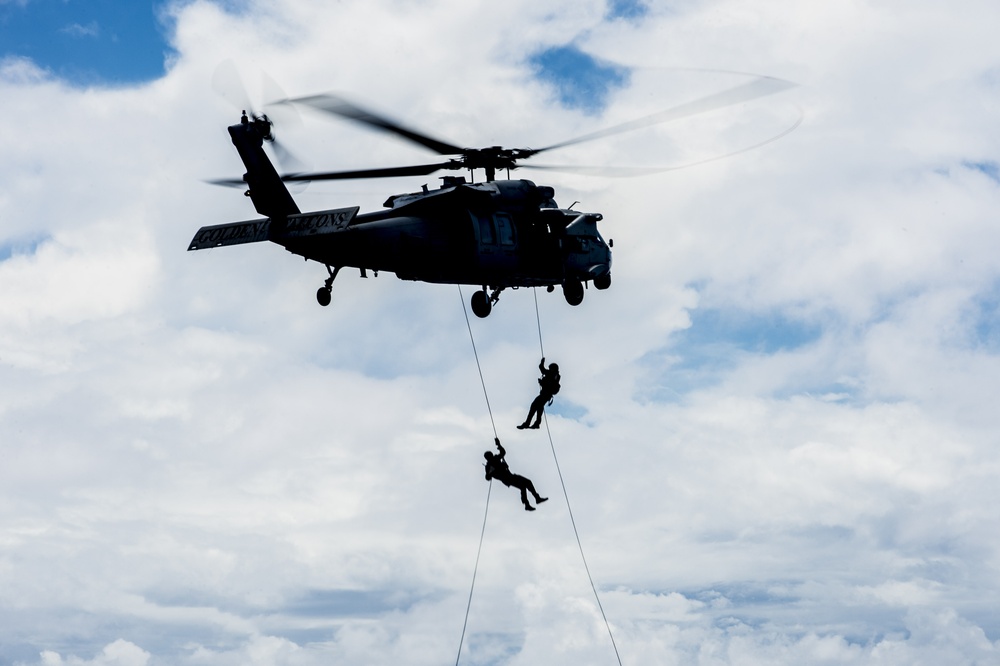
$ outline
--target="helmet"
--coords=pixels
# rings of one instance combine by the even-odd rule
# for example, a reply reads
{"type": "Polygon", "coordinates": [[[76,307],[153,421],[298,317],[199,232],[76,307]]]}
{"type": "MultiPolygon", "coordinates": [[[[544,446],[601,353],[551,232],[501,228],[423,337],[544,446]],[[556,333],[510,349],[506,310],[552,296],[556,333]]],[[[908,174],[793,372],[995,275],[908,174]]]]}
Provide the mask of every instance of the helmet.
{"type": "Polygon", "coordinates": [[[557,371],[558,371],[558,365],[555,363],[551,363],[550,366],[550,370],[557,371]]]}

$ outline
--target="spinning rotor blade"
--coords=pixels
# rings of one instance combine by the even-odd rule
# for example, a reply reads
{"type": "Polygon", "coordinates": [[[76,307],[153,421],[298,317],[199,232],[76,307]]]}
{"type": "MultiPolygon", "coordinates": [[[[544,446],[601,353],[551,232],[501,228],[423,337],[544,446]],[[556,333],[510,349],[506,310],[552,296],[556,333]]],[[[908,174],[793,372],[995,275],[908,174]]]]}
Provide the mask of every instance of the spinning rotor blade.
{"type": "Polygon", "coordinates": [[[260,74],[262,95],[265,101],[263,105],[265,112],[283,127],[301,127],[303,123],[301,116],[295,106],[283,103],[287,100],[287,95],[277,82],[265,72],[261,70],[260,74]]]}
{"type": "MultiPolygon", "coordinates": [[[[400,177],[426,175],[442,169],[451,169],[462,168],[462,164],[448,161],[443,163],[422,165],[330,172],[304,173],[293,173],[281,176],[281,180],[287,182],[307,182],[329,180],[339,180],[400,177]]],[[[210,184],[231,187],[246,187],[247,183],[242,179],[232,178],[228,179],[216,179],[204,181],[210,184]]]]}
{"type": "Polygon", "coordinates": [[[214,71],[212,79],[212,88],[218,94],[239,110],[244,110],[253,115],[253,106],[242,79],[233,60],[227,59],[219,64],[214,71]]]}
{"type": "Polygon", "coordinates": [[[676,106],[635,120],[538,149],[525,150],[523,157],[530,157],[543,152],[591,141],[723,108],[786,90],[798,84],[771,77],[760,77],[753,81],[676,106]]]}
{"type": "Polygon", "coordinates": [[[215,179],[203,181],[209,184],[230,187],[246,187],[247,183],[242,179],[231,178],[229,179],[215,179]]]}
{"type": "MultiPolygon", "coordinates": [[[[282,177],[285,182],[401,177],[427,175],[442,169],[486,169],[487,180],[492,180],[495,172],[503,169],[530,168],[581,174],[620,177],[639,176],[689,167],[727,157],[758,147],[775,140],[795,129],[801,121],[801,117],[791,128],[765,141],[733,152],[692,163],[665,167],[637,167],[522,165],[518,163],[540,153],[595,140],[735,105],[795,87],[794,83],[771,77],[758,77],[749,82],[678,105],[638,119],[537,149],[523,148],[509,149],[498,146],[486,148],[464,148],[429,136],[332,94],[323,94],[294,98],[283,98],[270,104],[271,108],[301,104],[331,115],[336,115],[402,138],[442,155],[454,155],[455,159],[433,164],[342,171],[307,173],[289,164],[294,172],[282,177]]],[[[248,98],[233,62],[225,60],[217,69],[212,83],[215,90],[232,101],[245,102],[248,98]]],[[[290,153],[270,139],[280,161],[288,161],[290,153]]],[[[244,185],[243,180],[228,179],[209,181],[220,185],[244,185]]],[[[264,86],[274,92],[281,92],[275,83],[265,77],[264,86]]],[[[254,115],[255,120],[270,120],[254,115]]]]}
{"type": "Polygon", "coordinates": [[[678,165],[661,167],[595,166],[563,165],[525,165],[518,168],[559,172],[593,176],[627,178],[661,173],[693,167],[734,156],[763,146],[778,140],[789,134],[800,126],[804,120],[804,112],[799,108],[799,115],[793,124],[787,128],[763,141],[720,155],[678,165]]]}
{"type": "Polygon", "coordinates": [[[279,163],[283,171],[301,171],[308,168],[305,163],[276,139],[272,139],[270,143],[279,163]]]}
{"type": "MultiPolygon", "coordinates": [[[[408,166],[345,171],[292,174],[282,176],[282,181],[291,182],[377,178],[404,177],[406,176],[426,175],[442,169],[451,169],[462,168],[461,164],[449,161],[443,163],[408,166]]],[[[223,181],[212,181],[218,184],[229,184],[223,181]]]]}
{"type": "MultiPolygon", "coordinates": [[[[272,125],[271,138],[267,139],[284,171],[301,171],[308,167],[284,145],[275,138],[273,131],[274,122],[265,115],[260,113],[252,102],[237,67],[231,58],[219,63],[213,74],[212,85],[213,90],[237,108],[245,112],[253,119],[264,118],[272,125]]],[[[274,80],[261,71],[261,88],[265,94],[273,99],[282,100],[286,98],[285,94],[274,80]]],[[[284,109],[285,113],[280,112],[282,124],[290,126],[294,124],[301,125],[301,118],[293,108],[279,106],[280,102],[272,102],[263,106],[284,109]]]]}
{"type": "Polygon", "coordinates": [[[455,155],[464,153],[464,149],[449,143],[435,139],[427,135],[405,127],[385,117],[362,108],[340,97],[330,94],[322,94],[285,100],[283,101],[293,104],[303,104],[332,115],[337,115],[401,137],[420,145],[442,155],[455,155]]]}

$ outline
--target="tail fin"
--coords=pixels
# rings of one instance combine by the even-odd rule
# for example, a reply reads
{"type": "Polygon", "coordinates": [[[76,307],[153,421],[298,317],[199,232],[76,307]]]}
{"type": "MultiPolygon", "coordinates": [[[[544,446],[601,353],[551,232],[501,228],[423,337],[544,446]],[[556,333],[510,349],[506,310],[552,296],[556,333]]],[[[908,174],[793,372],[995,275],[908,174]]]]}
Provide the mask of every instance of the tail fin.
{"type": "Polygon", "coordinates": [[[241,123],[227,127],[233,142],[247,170],[244,179],[249,187],[248,195],[251,199],[258,213],[272,219],[280,220],[300,212],[293,199],[262,148],[263,141],[271,136],[271,124],[264,115],[251,120],[244,114],[241,123]]]}

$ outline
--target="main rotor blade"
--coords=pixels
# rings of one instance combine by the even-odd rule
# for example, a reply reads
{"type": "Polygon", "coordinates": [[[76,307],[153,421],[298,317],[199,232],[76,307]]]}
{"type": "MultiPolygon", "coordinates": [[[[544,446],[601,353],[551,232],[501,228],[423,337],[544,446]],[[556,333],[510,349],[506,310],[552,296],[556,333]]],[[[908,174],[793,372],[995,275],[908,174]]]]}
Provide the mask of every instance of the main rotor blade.
{"type": "Polygon", "coordinates": [[[204,182],[214,185],[229,187],[247,187],[247,183],[242,179],[230,178],[232,179],[219,179],[205,180],[204,182]]]}
{"type": "Polygon", "coordinates": [[[543,152],[578,144],[675,120],[723,108],[768,95],[777,93],[796,86],[794,83],[771,77],[760,77],[753,81],[676,106],[635,120],[538,149],[527,150],[526,158],[543,152]]]}
{"type": "Polygon", "coordinates": [[[404,138],[442,155],[453,155],[462,154],[464,149],[455,145],[436,139],[417,131],[407,128],[392,120],[362,108],[344,99],[330,93],[285,100],[294,104],[303,104],[327,113],[340,116],[404,138]]]}
{"type": "Polygon", "coordinates": [[[419,175],[426,175],[442,169],[452,169],[463,168],[460,163],[449,161],[444,163],[360,170],[293,174],[282,176],[282,180],[287,182],[379,178],[401,177],[419,175]]]}
{"type": "Polygon", "coordinates": [[[798,117],[790,126],[778,133],[764,140],[724,154],[678,165],[662,167],[592,166],[568,165],[519,165],[517,168],[543,170],[592,176],[628,178],[661,173],[689,168],[735,156],[763,146],[778,140],[789,134],[799,127],[804,120],[804,112],[798,107],[798,117]]]}
{"type": "MultiPolygon", "coordinates": [[[[418,175],[426,175],[442,169],[453,169],[464,168],[461,163],[451,161],[442,163],[397,167],[331,172],[301,173],[293,173],[280,177],[283,182],[304,182],[332,180],[402,177],[418,175]]],[[[208,180],[204,182],[215,185],[233,187],[246,187],[247,183],[243,179],[229,178],[208,180]]]]}

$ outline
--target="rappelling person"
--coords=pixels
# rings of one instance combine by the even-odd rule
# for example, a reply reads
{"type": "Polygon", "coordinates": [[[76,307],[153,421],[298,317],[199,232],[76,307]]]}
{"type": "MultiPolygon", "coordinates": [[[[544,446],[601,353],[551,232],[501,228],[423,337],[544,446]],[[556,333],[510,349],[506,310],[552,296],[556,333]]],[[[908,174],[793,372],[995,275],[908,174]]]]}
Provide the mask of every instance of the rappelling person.
{"type": "Polygon", "coordinates": [[[511,473],[505,459],[505,450],[502,446],[499,439],[495,437],[495,444],[500,454],[494,454],[490,451],[483,452],[486,460],[485,467],[485,480],[497,479],[508,487],[512,486],[520,490],[521,500],[526,511],[534,511],[535,507],[530,504],[527,495],[528,491],[532,494],[537,504],[545,502],[548,498],[539,496],[530,480],[523,476],[511,473]]]}
{"type": "Polygon", "coordinates": [[[518,429],[530,428],[535,429],[539,428],[546,403],[551,404],[553,397],[560,391],[560,375],[557,363],[551,363],[546,369],[544,356],[539,365],[541,376],[538,380],[540,387],[539,395],[531,403],[528,415],[523,423],[517,426],[518,429]],[[531,424],[533,415],[536,420],[531,424]]]}

